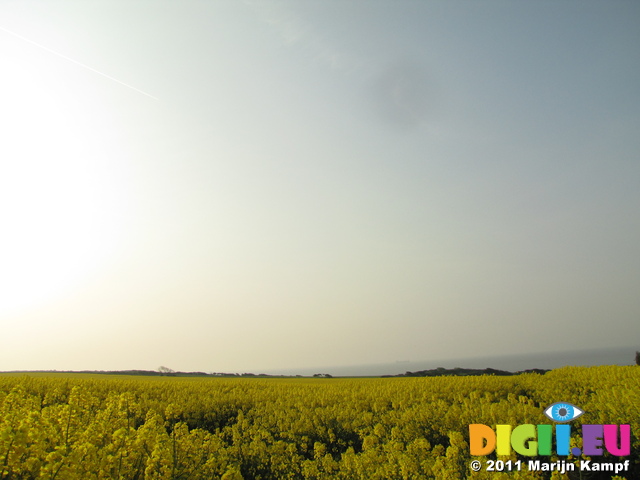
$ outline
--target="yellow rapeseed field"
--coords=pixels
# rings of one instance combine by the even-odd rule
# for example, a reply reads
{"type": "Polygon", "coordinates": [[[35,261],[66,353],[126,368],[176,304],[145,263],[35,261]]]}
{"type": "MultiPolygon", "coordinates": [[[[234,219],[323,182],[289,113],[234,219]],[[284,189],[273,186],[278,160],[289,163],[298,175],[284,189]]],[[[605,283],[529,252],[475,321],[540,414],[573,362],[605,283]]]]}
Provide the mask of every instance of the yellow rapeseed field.
{"type": "Polygon", "coordinates": [[[208,479],[342,479],[346,480],[407,479],[565,479],[612,478],[585,472],[472,472],[470,466],[468,424],[530,424],[553,423],[542,414],[546,406],[559,401],[570,402],[586,412],[574,428],[575,442],[579,442],[580,424],[631,424],[631,469],[620,478],[639,479],[640,367],[566,367],[543,375],[529,374],[510,377],[477,376],[473,377],[321,379],[144,377],[84,375],[0,375],[0,479],[90,480],[95,479],[208,479]]]}

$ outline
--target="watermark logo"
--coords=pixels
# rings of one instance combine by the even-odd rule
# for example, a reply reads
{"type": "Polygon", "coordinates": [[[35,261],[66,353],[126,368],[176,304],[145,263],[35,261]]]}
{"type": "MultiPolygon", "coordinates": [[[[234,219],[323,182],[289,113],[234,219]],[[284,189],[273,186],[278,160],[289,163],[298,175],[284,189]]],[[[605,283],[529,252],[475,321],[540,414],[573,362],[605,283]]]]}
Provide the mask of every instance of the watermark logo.
{"type": "MultiPolygon", "coordinates": [[[[469,437],[470,455],[475,456],[484,456],[494,453],[499,456],[510,456],[513,450],[520,455],[529,457],[538,456],[581,456],[598,457],[607,453],[613,456],[623,457],[630,455],[631,436],[630,425],[596,424],[582,424],[582,448],[576,447],[570,448],[571,432],[570,422],[582,416],[585,412],[578,407],[567,402],[557,402],[544,409],[544,415],[557,424],[524,424],[516,426],[508,425],[496,425],[495,429],[483,424],[469,424],[469,437]]],[[[544,471],[557,470],[561,473],[575,469],[575,465],[564,460],[553,462],[542,462],[538,460],[528,460],[529,471],[544,471]]],[[[626,471],[629,461],[622,463],[592,463],[592,460],[580,460],[580,471],[594,471],[609,467],[615,472],[626,471]]],[[[487,471],[520,470],[523,461],[515,461],[487,460],[487,471]]],[[[482,469],[482,462],[474,459],[470,468],[475,471],[482,469]]]]}
{"type": "Polygon", "coordinates": [[[584,411],[573,405],[569,403],[563,402],[558,402],[551,405],[544,411],[545,415],[555,422],[559,422],[562,423],[571,421],[575,419],[584,414],[584,411]]]}
{"type": "Polygon", "coordinates": [[[630,425],[616,425],[582,424],[583,449],[576,447],[570,450],[571,426],[567,423],[583,415],[585,411],[567,402],[558,402],[551,405],[544,410],[545,415],[558,424],[554,425],[546,424],[535,425],[531,424],[525,424],[516,426],[508,425],[496,425],[495,429],[483,424],[469,424],[470,452],[472,456],[485,456],[494,452],[498,455],[510,455],[512,451],[524,456],[549,456],[554,453],[560,456],[574,455],[601,456],[606,452],[615,456],[626,456],[630,454],[630,425]]]}

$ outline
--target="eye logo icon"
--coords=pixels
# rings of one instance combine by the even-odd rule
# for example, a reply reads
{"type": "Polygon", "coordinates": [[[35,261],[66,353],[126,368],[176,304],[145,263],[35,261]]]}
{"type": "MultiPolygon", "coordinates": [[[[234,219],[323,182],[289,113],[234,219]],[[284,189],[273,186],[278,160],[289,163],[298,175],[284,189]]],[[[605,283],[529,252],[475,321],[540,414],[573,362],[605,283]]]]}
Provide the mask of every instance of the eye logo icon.
{"type": "Polygon", "coordinates": [[[565,402],[558,402],[549,406],[544,412],[546,416],[555,422],[563,423],[571,421],[581,416],[585,412],[577,407],[569,403],[565,402]]]}

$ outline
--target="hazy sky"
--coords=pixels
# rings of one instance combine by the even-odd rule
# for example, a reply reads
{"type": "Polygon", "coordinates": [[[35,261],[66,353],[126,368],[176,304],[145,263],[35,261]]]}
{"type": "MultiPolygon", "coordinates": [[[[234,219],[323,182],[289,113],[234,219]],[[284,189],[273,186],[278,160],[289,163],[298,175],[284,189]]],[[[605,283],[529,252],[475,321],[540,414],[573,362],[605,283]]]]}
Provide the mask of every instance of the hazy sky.
{"type": "Polygon", "coordinates": [[[298,2],[112,1],[0,2],[0,369],[154,369],[163,364],[176,370],[253,371],[611,347],[640,343],[640,3],[633,1],[368,1],[298,2]]]}

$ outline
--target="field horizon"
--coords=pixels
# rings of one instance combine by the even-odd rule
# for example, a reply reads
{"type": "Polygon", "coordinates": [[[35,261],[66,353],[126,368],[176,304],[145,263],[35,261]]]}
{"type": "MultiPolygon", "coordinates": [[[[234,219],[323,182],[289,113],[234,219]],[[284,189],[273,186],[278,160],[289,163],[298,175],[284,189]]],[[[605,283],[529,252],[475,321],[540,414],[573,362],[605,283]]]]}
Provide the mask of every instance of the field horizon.
{"type": "Polygon", "coordinates": [[[438,368],[461,368],[480,369],[489,368],[514,372],[533,369],[553,369],[570,366],[630,365],[634,364],[635,352],[640,348],[632,346],[592,349],[570,350],[563,351],[502,355],[458,357],[430,360],[398,360],[394,362],[364,364],[356,365],[327,365],[314,367],[269,369],[252,373],[265,373],[271,375],[312,375],[318,373],[326,373],[336,376],[371,376],[394,375],[405,373],[438,368]]]}
{"type": "MultiPolygon", "coordinates": [[[[529,353],[518,355],[509,355],[478,357],[465,357],[436,360],[408,360],[384,363],[294,368],[268,369],[262,370],[218,372],[209,369],[196,371],[176,371],[186,376],[198,374],[273,376],[293,377],[297,376],[310,377],[320,374],[335,377],[376,377],[401,375],[407,372],[416,372],[440,368],[451,369],[457,368],[478,370],[489,369],[517,372],[536,369],[551,370],[568,366],[599,366],[614,365],[625,366],[633,364],[637,347],[626,346],[622,347],[555,352],[529,353]]],[[[76,373],[117,374],[132,375],[139,371],[141,375],[157,372],[159,368],[153,369],[132,368],[115,370],[83,369],[62,370],[52,369],[9,370],[0,373],[26,374],[31,373],[76,373]]]]}

